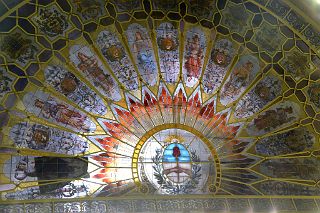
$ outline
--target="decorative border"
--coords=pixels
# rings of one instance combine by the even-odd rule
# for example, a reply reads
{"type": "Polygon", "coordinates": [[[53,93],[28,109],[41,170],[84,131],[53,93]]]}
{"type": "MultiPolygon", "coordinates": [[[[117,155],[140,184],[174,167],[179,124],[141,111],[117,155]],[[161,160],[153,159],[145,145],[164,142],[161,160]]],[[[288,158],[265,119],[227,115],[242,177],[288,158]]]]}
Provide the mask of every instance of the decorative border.
{"type": "Polygon", "coordinates": [[[293,199],[261,198],[225,198],[193,198],[181,196],[173,198],[166,198],[162,197],[154,198],[147,197],[138,199],[136,198],[130,199],[121,197],[117,199],[113,199],[107,196],[104,200],[77,200],[62,202],[48,201],[45,203],[38,202],[9,205],[4,204],[0,205],[0,209],[4,212],[97,212],[101,213],[120,212],[181,212],[187,211],[196,212],[231,212],[235,213],[242,212],[272,212],[273,208],[277,213],[286,212],[299,212],[303,213],[310,212],[319,212],[320,199],[309,199],[297,198],[293,199]]]}
{"type": "Polygon", "coordinates": [[[314,22],[311,17],[306,15],[302,15],[303,12],[298,9],[297,7],[287,0],[282,0],[283,6],[286,8],[280,11],[286,11],[282,13],[277,12],[272,5],[273,1],[281,2],[278,0],[247,0],[259,7],[271,14],[273,16],[277,18],[283,23],[287,26],[305,42],[319,57],[320,55],[320,31],[317,30],[315,25],[312,25],[314,22]],[[297,20],[299,23],[295,24],[297,20]]]}

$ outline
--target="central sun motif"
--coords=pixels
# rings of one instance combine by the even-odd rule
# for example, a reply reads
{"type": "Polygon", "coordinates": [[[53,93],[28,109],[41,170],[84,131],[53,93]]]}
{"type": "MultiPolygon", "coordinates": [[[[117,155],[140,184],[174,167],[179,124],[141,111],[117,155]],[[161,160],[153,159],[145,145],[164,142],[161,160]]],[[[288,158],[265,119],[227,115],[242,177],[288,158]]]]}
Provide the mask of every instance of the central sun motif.
{"type": "Polygon", "coordinates": [[[213,192],[212,187],[219,184],[215,182],[219,173],[214,166],[219,161],[215,150],[225,143],[234,139],[242,123],[226,124],[229,116],[229,108],[217,113],[215,109],[215,101],[214,97],[203,103],[200,87],[188,96],[182,82],[171,95],[170,88],[160,83],[158,96],[153,93],[146,86],[141,89],[142,96],[141,101],[134,95],[126,92],[126,105],[111,104],[111,109],[116,120],[99,118],[98,121],[108,135],[102,136],[89,136],[90,140],[101,146],[106,150],[108,154],[101,154],[92,158],[104,167],[92,176],[106,183],[115,183],[120,175],[122,179],[133,179],[133,183],[139,186],[147,186],[149,190],[153,190],[157,193],[164,194],[176,194],[213,192]],[[115,165],[122,165],[130,167],[134,170],[118,169],[118,177],[109,177],[115,165]],[[129,166],[130,158],[123,157],[133,155],[129,166]],[[208,138],[214,139],[209,142],[208,138]]]}

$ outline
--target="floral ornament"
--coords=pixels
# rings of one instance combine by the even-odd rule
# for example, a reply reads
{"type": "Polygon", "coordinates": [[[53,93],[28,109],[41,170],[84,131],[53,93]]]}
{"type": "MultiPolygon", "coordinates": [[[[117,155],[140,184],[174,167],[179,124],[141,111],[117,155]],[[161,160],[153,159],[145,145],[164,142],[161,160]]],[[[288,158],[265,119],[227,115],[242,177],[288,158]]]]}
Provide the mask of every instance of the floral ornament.
{"type": "Polygon", "coordinates": [[[313,84],[312,86],[311,84],[308,90],[308,92],[310,99],[310,101],[318,108],[320,108],[320,84],[313,84]]]}
{"type": "Polygon", "coordinates": [[[13,77],[7,73],[4,69],[0,68],[0,101],[4,95],[8,92],[11,91],[11,85],[14,79],[14,77],[13,77]]]}
{"type": "Polygon", "coordinates": [[[230,28],[230,31],[236,32],[242,35],[245,33],[246,29],[248,29],[250,25],[249,21],[252,16],[245,8],[243,4],[239,4],[237,5],[230,2],[229,4],[223,12],[222,24],[230,28]]]}
{"type": "Polygon", "coordinates": [[[213,14],[215,9],[215,5],[216,1],[214,0],[191,0],[186,2],[189,8],[188,12],[196,16],[200,19],[205,18],[205,19],[209,19],[211,18],[213,14]]]}
{"type": "Polygon", "coordinates": [[[124,0],[110,0],[110,2],[114,4],[116,7],[118,11],[118,12],[131,11],[134,9],[142,8],[141,7],[141,3],[140,3],[141,1],[124,0]]]}
{"type": "Polygon", "coordinates": [[[40,9],[39,16],[35,17],[35,22],[39,25],[39,29],[43,32],[50,37],[54,37],[63,34],[66,29],[68,28],[69,24],[68,24],[66,16],[62,14],[57,9],[53,8],[47,8],[45,9],[40,9]]]}
{"type": "Polygon", "coordinates": [[[310,68],[308,55],[304,54],[300,51],[298,49],[294,49],[293,51],[285,53],[285,57],[284,58],[280,63],[286,71],[289,74],[294,78],[297,80],[301,79],[302,78],[308,78],[308,73],[310,72],[310,68]]]}
{"type": "Polygon", "coordinates": [[[96,0],[73,0],[75,5],[76,5],[77,11],[78,13],[82,15],[83,18],[87,20],[90,19],[94,19],[101,15],[102,13],[102,9],[104,5],[100,4],[102,3],[96,0]]]}
{"type": "Polygon", "coordinates": [[[281,45],[283,44],[284,40],[284,36],[282,36],[278,27],[277,26],[273,26],[267,23],[268,22],[263,22],[261,26],[257,31],[253,39],[258,45],[261,49],[261,51],[266,51],[269,55],[274,55],[276,51],[281,50],[281,45]]]}
{"type": "Polygon", "coordinates": [[[152,2],[154,5],[155,9],[160,9],[166,12],[170,11],[174,11],[177,10],[177,9],[179,5],[180,0],[153,0],[152,2]]]}
{"type": "Polygon", "coordinates": [[[4,37],[1,44],[0,49],[8,56],[12,59],[15,60],[21,64],[25,64],[29,61],[33,59],[35,59],[35,55],[38,50],[38,48],[33,44],[32,40],[24,37],[21,33],[17,32],[16,33],[4,37]]]}

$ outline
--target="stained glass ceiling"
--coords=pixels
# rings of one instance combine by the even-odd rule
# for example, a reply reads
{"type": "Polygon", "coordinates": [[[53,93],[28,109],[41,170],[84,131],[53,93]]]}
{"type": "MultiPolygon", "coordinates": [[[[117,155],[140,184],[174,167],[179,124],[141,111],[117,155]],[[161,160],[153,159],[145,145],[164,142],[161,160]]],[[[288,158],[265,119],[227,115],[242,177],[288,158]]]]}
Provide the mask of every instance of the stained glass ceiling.
{"type": "Polygon", "coordinates": [[[318,211],[319,186],[320,82],[320,28],[291,1],[267,0],[227,0],[153,1],[55,0],[0,0],[0,131],[0,207],[6,212],[89,212],[92,208],[96,212],[111,212],[108,206],[116,212],[152,212],[175,211],[175,202],[196,203],[192,206],[180,207],[179,211],[222,211],[227,212],[281,210],[312,212],[318,211]],[[159,205],[164,201],[170,206],[159,205]],[[130,208],[123,208],[128,201],[130,208]]]}

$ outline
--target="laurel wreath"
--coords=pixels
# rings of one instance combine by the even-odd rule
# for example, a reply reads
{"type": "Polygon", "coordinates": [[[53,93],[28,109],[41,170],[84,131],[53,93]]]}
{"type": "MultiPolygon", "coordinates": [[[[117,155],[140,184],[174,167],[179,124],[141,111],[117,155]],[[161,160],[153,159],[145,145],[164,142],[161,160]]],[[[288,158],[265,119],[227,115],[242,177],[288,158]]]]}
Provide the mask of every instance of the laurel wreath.
{"type": "Polygon", "coordinates": [[[162,149],[158,149],[157,151],[156,149],[156,156],[152,157],[154,173],[154,175],[157,180],[157,182],[161,187],[163,189],[169,194],[186,194],[190,193],[195,189],[196,189],[199,182],[201,178],[201,170],[200,159],[198,155],[196,155],[196,151],[190,151],[192,162],[191,170],[192,172],[191,178],[186,182],[181,184],[176,184],[174,183],[164,176],[163,172],[162,161],[162,149]]]}

